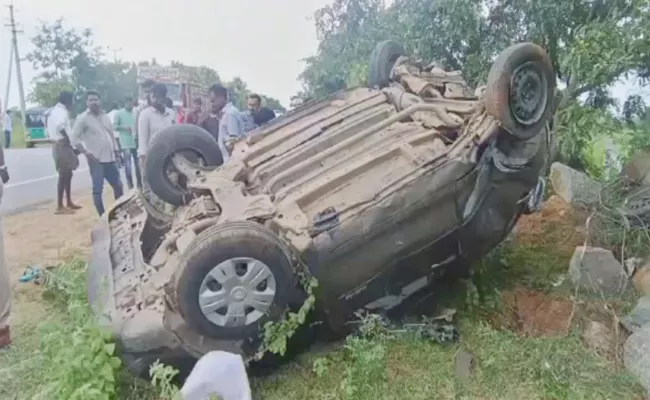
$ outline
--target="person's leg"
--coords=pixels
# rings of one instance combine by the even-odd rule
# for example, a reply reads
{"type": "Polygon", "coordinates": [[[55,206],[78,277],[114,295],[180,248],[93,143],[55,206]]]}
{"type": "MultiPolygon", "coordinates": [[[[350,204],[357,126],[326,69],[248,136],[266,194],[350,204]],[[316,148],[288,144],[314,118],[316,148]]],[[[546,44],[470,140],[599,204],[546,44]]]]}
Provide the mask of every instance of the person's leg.
{"type": "Polygon", "coordinates": [[[74,203],[73,202],[71,198],[71,184],[73,176],[73,171],[70,171],[67,177],[66,176],[65,188],[66,198],[67,208],[74,210],[81,209],[82,207],[74,203]]]}
{"type": "Polygon", "coordinates": [[[2,225],[0,219],[0,349],[1,349],[7,346],[11,343],[9,327],[9,319],[11,308],[11,284],[9,270],[4,255],[4,249],[2,225]]]}
{"type": "Polygon", "coordinates": [[[88,164],[90,172],[92,183],[92,188],[93,202],[97,211],[100,216],[104,213],[103,199],[102,198],[103,190],[104,176],[103,165],[99,162],[88,160],[88,164]]]}
{"type": "Polygon", "coordinates": [[[142,185],[142,181],[140,167],[137,153],[137,149],[130,149],[134,168],[136,177],[137,187],[142,190],[143,186],[142,185]]]}
{"type": "Polygon", "coordinates": [[[116,163],[112,162],[113,163],[102,163],[104,174],[105,178],[111,186],[113,190],[116,201],[119,198],[123,195],[123,186],[121,181],[120,176],[119,170],[116,163]]]}
{"type": "Polygon", "coordinates": [[[127,183],[127,187],[130,189],[128,190],[133,189],[132,166],[132,160],[131,156],[130,151],[129,149],[124,149],[123,151],[122,149],[122,154],[124,162],[124,169],[126,177],[127,183]]]}
{"type": "Polygon", "coordinates": [[[54,214],[70,214],[74,212],[73,209],[67,208],[63,204],[64,195],[69,189],[69,181],[71,178],[72,172],[63,168],[59,168],[58,174],[57,191],[57,207],[54,214]]]}
{"type": "Polygon", "coordinates": [[[11,132],[7,130],[4,131],[5,135],[5,148],[10,148],[11,140],[11,132]]]}

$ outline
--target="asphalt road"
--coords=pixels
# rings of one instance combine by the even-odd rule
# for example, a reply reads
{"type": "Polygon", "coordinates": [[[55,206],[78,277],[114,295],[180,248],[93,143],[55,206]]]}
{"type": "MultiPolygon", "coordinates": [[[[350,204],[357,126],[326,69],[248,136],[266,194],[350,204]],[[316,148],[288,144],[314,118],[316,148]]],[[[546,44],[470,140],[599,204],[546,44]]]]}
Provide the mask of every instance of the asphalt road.
{"type": "MultiPolygon", "coordinates": [[[[3,197],[0,206],[0,215],[12,214],[39,204],[56,199],[57,177],[50,147],[39,147],[30,149],[5,149],[5,160],[10,176],[10,181],[5,185],[3,197]]],[[[80,165],[73,175],[72,189],[73,193],[81,190],[90,191],[91,183],[88,167],[84,157],[80,157],[80,165]]]]}

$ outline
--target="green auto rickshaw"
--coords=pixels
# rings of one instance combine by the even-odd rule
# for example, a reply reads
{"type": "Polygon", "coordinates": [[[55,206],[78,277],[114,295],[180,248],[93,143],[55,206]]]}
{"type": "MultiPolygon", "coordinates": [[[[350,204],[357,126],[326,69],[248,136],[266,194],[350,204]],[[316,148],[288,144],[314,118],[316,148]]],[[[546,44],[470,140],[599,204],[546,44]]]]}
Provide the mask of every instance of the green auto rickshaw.
{"type": "Polygon", "coordinates": [[[37,107],[26,110],[25,120],[26,130],[25,131],[26,147],[30,148],[34,147],[38,143],[48,143],[50,140],[45,128],[48,108],[42,107],[37,107]]]}

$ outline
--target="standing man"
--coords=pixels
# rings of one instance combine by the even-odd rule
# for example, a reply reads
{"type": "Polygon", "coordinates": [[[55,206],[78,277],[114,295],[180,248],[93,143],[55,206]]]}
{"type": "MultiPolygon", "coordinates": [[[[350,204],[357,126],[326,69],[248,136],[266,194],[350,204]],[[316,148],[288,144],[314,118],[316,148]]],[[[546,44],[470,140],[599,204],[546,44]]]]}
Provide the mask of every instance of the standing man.
{"type": "Polygon", "coordinates": [[[217,102],[211,102],[209,111],[205,113],[201,113],[198,120],[197,125],[203,128],[213,136],[218,143],[219,141],[219,124],[221,113],[221,105],[217,102]]]}
{"type": "MultiPolygon", "coordinates": [[[[110,109],[107,114],[108,117],[112,125],[114,122],[115,116],[119,110],[119,107],[118,103],[114,102],[111,105],[110,109]]],[[[118,132],[115,132],[115,136],[116,140],[119,139],[118,132]]]]}
{"type": "Polygon", "coordinates": [[[57,196],[57,208],[54,214],[70,214],[81,207],[73,203],[71,199],[71,184],[73,172],[79,165],[78,157],[71,144],[70,135],[73,133],[70,125],[69,113],[72,108],[73,98],[73,93],[64,91],[59,94],[58,102],[50,111],[47,121],[46,131],[52,142],[52,150],[55,166],[58,173],[57,196]],[[67,206],[64,208],[63,199],[65,193],[67,206]]]}
{"type": "Polygon", "coordinates": [[[171,112],[172,118],[172,123],[176,124],[177,113],[174,107],[172,99],[168,97],[166,97],[165,100],[165,105],[167,109],[171,112]]]}
{"type": "Polygon", "coordinates": [[[191,111],[187,113],[185,119],[185,123],[190,124],[199,125],[199,121],[203,118],[203,102],[201,98],[198,97],[193,99],[193,107],[191,111]]]}
{"type": "Polygon", "coordinates": [[[86,96],[87,110],[78,117],[75,123],[71,140],[72,145],[87,158],[92,182],[93,201],[97,211],[100,216],[104,214],[104,209],[102,196],[104,179],[111,185],[116,200],[123,195],[123,189],[117,164],[120,158],[119,149],[115,140],[112,124],[107,116],[101,109],[100,95],[95,91],[87,91],[86,96]]]}
{"type": "Polygon", "coordinates": [[[12,131],[12,123],[11,110],[7,109],[4,117],[3,126],[4,133],[5,139],[5,148],[10,148],[12,131]]]}
{"type": "Polygon", "coordinates": [[[248,98],[247,104],[250,112],[253,118],[255,125],[261,126],[267,123],[276,117],[274,111],[266,107],[262,107],[262,101],[261,97],[257,94],[251,94],[248,98]]]}
{"type": "Polygon", "coordinates": [[[134,134],[135,129],[134,116],[134,106],[132,97],[127,97],[124,103],[124,107],[115,114],[113,125],[115,131],[118,135],[119,145],[121,149],[127,183],[128,189],[133,189],[133,182],[132,171],[134,168],[138,188],[142,189],[141,175],[138,161],[137,150],[134,134]]]}
{"type": "Polygon", "coordinates": [[[140,102],[134,109],[134,120],[135,134],[136,146],[138,143],[138,121],[140,113],[146,108],[151,105],[151,95],[150,93],[152,88],[155,83],[155,81],[151,79],[146,79],[141,85],[141,90],[143,91],[145,98],[145,102],[140,102]]]}
{"type": "Polygon", "coordinates": [[[226,88],[219,84],[214,84],[209,89],[209,95],[213,111],[219,112],[220,114],[218,129],[218,143],[222,153],[224,164],[229,158],[229,153],[226,147],[226,143],[230,140],[243,137],[250,128],[249,124],[244,116],[232,103],[228,101],[228,93],[226,88]]]}
{"type": "MultiPolygon", "coordinates": [[[[0,222],[0,350],[11,344],[11,340],[9,324],[9,319],[11,308],[11,280],[7,263],[4,254],[4,247],[2,226],[0,222]]],[[[5,164],[3,148],[0,145],[0,201],[3,193],[3,186],[9,181],[9,175],[5,164]]],[[[1,104],[0,111],[1,113],[1,104]]]]}
{"type": "Polygon", "coordinates": [[[162,211],[164,208],[164,203],[153,194],[150,189],[146,178],[145,161],[150,140],[157,133],[161,130],[173,124],[173,116],[170,110],[166,106],[167,87],[161,83],[156,83],[151,90],[151,105],[145,108],[141,113],[137,121],[138,139],[138,154],[142,175],[143,193],[155,207],[162,211]]]}

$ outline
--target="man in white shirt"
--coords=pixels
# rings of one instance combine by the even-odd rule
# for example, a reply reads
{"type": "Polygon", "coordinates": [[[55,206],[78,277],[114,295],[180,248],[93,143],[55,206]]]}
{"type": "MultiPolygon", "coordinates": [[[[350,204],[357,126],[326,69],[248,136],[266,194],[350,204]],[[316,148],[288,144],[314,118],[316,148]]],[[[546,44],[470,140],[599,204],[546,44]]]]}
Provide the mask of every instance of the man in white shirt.
{"type": "Polygon", "coordinates": [[[226,143],[231,140],[245,136],[248,131],[252,128],[252,120],[239,111],[232,103],[228,101],[228,93],[227,88],[219,84],[214,84],[209,89],[210,102],[212,103],[212,110],[220,114],[218,129],[218,136],[217,141],[222,153],[224,163],[228,161],[229,157],[229,153],[226,147],[226,143]]]}
{"type": "Polygon", "coordinates": [[[89,90],[86,94],[87,110],[78,117],[75,123],[71,139],[72,146],[86,156],[91,174],[93,201],[99,216],[103,215],[105,211],[102,198],[104,179],[111,185],[116,200],[123,195],[123,187],[117,163],[121,156],[115,137],[113,126],[108,117],[101,109],[101,102],[99,93],[89,90]]]}
{"type": "Polygon", "coordinates": [[[71,183],[74,170],[78,167],[79,163],[77,155],[71,145],[69,136],[72,132],[69,116],[69,111],[72,107],[73,99],[73,93],[65,91],[60,93],[58,103],[51,109],[47,118],[47,133],[52,142],[52,151],[56,169],[58,173],[57,196],[57,208],[54,214],[70,214],[81,207],[73,203],[71,199],[71,183]],[[66,198],[66,205],[65,207],[63,201],[64,193],[66,198]]]}
{"type": "Polygon", "coordinates": [[[140,168],[142,176],[143,193],[155,208],[164,211],[165,205],[150,189],[146,175],[145,164],[145,159],[147,155],[149,144],[153,136],[163,129],[173,124],[173,116],[170,110],[166,106],[167,87],[161,83],[156,83],[151,90],[151,105],[145,108],[140,114],[137,121],[138,149],[138,154],[140,162],[140,168]]]}
{"type": "Polygon", "coordinates": [[[11,115],[11,110],[7,109],[4,116],[3,128],[5,137],[5,148],[10,148],[12,131],[12,123],[13,123],[11,115]]]}
{"type": "MultiPolygon", "coordinates": [[[[115,117],[118,111],[119,111],[119,107],[117,103],[113,103],[111,106],[111,110],[107,113],[107,115],[112,125],[113,124],[115,123],[115,117]]],[[[119,135],[116,131],[115,133],[115,137],[116,139],[119,138],[119,135]]]]}

